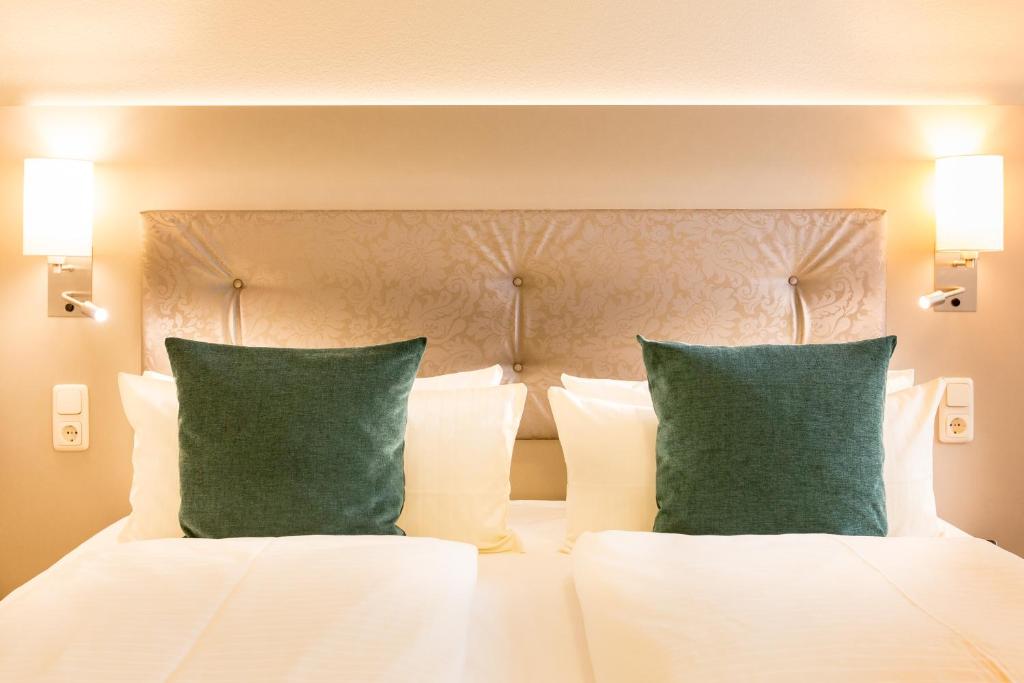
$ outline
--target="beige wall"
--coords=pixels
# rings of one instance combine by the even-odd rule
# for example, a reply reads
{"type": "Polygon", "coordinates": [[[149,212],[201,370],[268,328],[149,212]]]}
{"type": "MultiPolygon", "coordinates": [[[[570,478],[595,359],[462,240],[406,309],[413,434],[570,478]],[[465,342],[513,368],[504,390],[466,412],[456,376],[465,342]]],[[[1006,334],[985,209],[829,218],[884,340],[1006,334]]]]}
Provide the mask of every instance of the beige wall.
{"type": "Polygon", "coordinates": [[[114,373],[139,370],[139,210],[169,208],[327,208],[876,207],[889,209],[889,330],[901,337],[895,365],[917,368],[921,380],[942,374],[973,376],[977,383],[977,441],[969,446],[939,447],[936,464],[939,511],[956,524],[1024,554],[1024,463],[1021,459],[1018,387],[1024,386],[1024,364],[1020,352],[1024,310],[1017,298],[1024,266],[1024,107],[938,109],[809,107],[609,108],[429,108],[92,109],[68,110],[0,108],[0,438],[0,595],[29,578],[84,538],[126,512],[131,434],[120,412],[114,373]],[[109,324],[45,317],[43,259],[21,256],[21,159],[30,156],[86,156],[97,160],[96,297],[113,312],[109,324]],[[1007,251],[982,257],[980,311],[974,315],[919,312],[913,302],[931,283],[932,222],[928,194],[932,158],[939,153],[1004,153],[1007,164],[1007,251]],[[49,444],[49,391],[58,382],[87,382],[92,392],[92,447],[85,453],[54,453],[49,444]]]}

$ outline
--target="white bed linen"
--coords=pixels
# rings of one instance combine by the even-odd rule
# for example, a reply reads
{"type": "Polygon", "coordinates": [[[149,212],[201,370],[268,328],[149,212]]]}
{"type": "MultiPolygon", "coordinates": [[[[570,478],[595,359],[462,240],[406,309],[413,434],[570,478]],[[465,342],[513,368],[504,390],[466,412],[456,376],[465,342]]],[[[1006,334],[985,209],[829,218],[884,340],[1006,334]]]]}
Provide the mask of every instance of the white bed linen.
{"type": "MultiPolygon", "coordinates": [[[[553,681],[560,683],[586,683],[594,681],[580,607],[572,577],[572,557],[559,551],[566,537],[565,501],[511,501],[510,526],[519,536],[524,552],[479,555],[476,590],[472,600],[464,680],[469,682],[510,683],[553,681]]],[[[126,518],[114,523],[72,551],[41,575],[10,595],[8,600],[37,583],[52,582],[59,569],[81,555],[99,553],[121,545],[118,538],[126,518]]],[[[967,534],[947,522],[942,522],[942,535],[951,538],[970,538],[967,534]]]]}
{"type": "Polygon", "coordinates": [[[472,613],[465,681],[473,683],[585,683],[593,680],[582,621],[571,573],[571,557],[560,550],[564,544],[566,525],[564,501],[511,501],[510,525],[519,536],[524,553],[480,554],[477,586],[472,613]]]}
{"type": "Polygon", "coordinates": [[[315,536],[245,539],[166,539],[118,543],[110,528],[0,602],[0,681],[241,681],[318,680],[347,681],[452,681],[462,676],[469,614],[476,576],[476,549],[469,545],[432,539],[371,536],[315,536]]]}
{"type": "Polygon", "coordinates": [[[970,538],[872,538],[813,535],[710,537],[612,531],[586,534],[578,540],[573,555],[574,575],[597,681],[605,681],[959,681],[1024,681],[1024,561],[982,540],[970,538]]]}

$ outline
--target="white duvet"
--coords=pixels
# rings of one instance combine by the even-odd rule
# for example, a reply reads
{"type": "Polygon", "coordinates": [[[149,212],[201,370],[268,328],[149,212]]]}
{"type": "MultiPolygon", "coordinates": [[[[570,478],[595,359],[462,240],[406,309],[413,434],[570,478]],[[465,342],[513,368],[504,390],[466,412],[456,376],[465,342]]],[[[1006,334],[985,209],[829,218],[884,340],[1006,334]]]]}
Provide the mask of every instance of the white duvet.
{"type": "Polygon", "coordinates": [[[0,602],[0,681],[50,680],[87,681],[459,681],[465,657],[468,621],[476,576],[477,552],[473,546],[431,539],[365,536],[308,536],[287,538],[209,540],[173,539],[125,543],[97,552],[77,552],[0,602]]]}
{"type": "Polygon", "coordinates": [[[708,681],[871,681],[1024,681],[1024,561],[979,539],[893,538],[857,538],[819,535],[704,537],[628,532],[585,534],[574,548],[573,570],[596,680],[609,682],[708,681]]]}

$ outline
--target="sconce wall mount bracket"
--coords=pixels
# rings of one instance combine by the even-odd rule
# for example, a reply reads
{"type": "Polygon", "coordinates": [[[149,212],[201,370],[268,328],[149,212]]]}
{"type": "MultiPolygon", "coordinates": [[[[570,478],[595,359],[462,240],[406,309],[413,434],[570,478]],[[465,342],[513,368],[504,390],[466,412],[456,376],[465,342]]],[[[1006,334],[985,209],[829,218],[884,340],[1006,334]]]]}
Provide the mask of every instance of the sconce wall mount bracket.
{"type": "Polygon", "coordinates": [[[93,259],[89,257],[68,257],[57,259],[50,259],[48,270],[48,283],[47,306],[49,317],[79,317],[83,315],[76,306],[68,302],[62,295],[66,292],[82,292],[92,294],[92,266],[93,259]]]}
{"type": "Polygon", "coordinates": [[[964,288],[963,292],[940,303],[933,306],[932,310],[939,312],[975,312],[977,308],[977,291],[978,257],[977,252],[936,252],[935,257],[934,284],[936,290],[946,290],[958,287],[964,288]]]}

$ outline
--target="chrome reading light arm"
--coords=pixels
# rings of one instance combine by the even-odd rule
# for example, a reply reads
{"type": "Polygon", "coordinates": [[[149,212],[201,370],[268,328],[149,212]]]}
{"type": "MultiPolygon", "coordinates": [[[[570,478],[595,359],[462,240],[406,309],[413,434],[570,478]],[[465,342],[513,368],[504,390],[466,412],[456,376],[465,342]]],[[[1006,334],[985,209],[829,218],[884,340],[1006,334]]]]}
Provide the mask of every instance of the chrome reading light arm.
{"type": "MultiPolygon", "coordinates": [[[[926,310],[936,305],[943,303],[952,298],[962,294],[966,291],[965,287],[959,286],[954,287],[949,287],[936,290],[919,298],[918,303],[920,308],[926,310]]],[[[952,303],[955,305],[959,302],[955,301],[952,303]]]]}
{"type": "Polygon", "coordinates": [[[109,314],[106,309],[97,306],[90,300],[91,292],[63,291],[61,297],[66,303],[65,309],[69,312],[73,311],[77,308],[82,314],[99,322],[104,322],[109,318],[109,314]]]}

